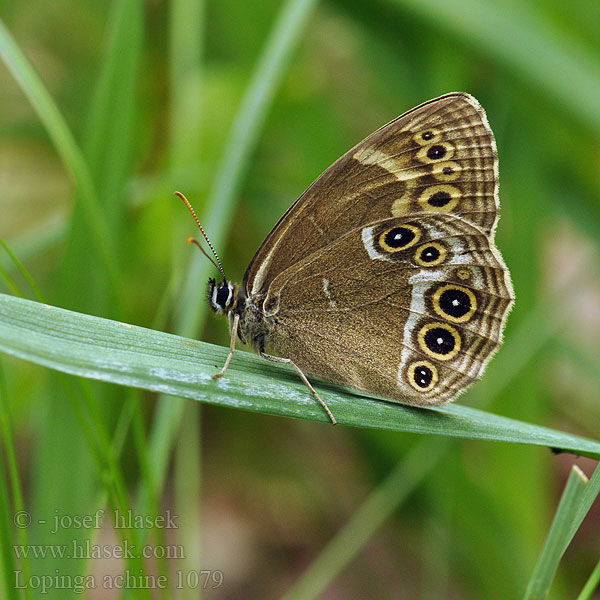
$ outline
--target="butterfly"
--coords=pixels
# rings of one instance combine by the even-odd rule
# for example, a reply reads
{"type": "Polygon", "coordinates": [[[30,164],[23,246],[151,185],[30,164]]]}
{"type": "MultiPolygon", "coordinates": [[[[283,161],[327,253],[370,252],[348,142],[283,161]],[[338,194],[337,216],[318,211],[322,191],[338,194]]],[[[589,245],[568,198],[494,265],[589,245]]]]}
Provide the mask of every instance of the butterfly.
{"type": "Polygon", "coordinates": [[[422,406],[438,405],[451,401],[479,377],[501,343],[504,325],[514,298],[509,272],[493,240],[498,217],[498,161],[494,137],[482,106],[467,93],[450,93],[419,105],[374,132],[331,165],[281,217],[255,253],[239,286],[228,281],[217,257],[221,280],[209,279],[207,297],[211,310],[228,318],[231,342],[228,358],[215,378],[223,376],[233,355],[237,338],[267,360],[290,364],[335,424],[335,417],[308,380],[307,374],[403,404],[422,406]]]}

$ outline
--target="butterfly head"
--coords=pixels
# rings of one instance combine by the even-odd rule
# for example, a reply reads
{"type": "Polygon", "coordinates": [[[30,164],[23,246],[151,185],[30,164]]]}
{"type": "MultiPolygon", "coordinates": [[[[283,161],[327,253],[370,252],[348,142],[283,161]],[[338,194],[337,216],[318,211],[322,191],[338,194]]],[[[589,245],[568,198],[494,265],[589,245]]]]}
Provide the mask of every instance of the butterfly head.
{"type": "Polygon", "coordinates": [[[230,312],[235,306],[237,298],[238,287],[225,279],[223,279],[218,282],[211,277],[208,282],[207,297],[210,308],[217,314],[221,316],[230,312]]]}
{"type": "Polygon", "coordinates": [[[208,282],[207,297],[210,308],[220,316],[230,313],[235,307],[238,300],[238,292],[239,286],[235,285],[228,281],[226,277],[218,255],[200,223],[197,218],[194,210],[185,196],[179,192],[175,192],[175,195],[179,197],[185,204],[191,213],[197,225],[212,253],[217,262],[209,255],[195,238],[189,237],[186,242],[195,244],[220,272],[223,278],[218,282],[213,278],[210,278],[208,282]]]}

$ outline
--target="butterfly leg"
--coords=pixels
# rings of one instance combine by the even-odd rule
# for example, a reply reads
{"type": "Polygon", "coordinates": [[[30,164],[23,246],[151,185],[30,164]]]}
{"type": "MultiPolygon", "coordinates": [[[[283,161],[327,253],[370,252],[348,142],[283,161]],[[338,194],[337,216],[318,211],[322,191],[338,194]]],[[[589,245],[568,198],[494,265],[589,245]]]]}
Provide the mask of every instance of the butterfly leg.
{"type": "Polygon", "coordinates": [[[217,379],[223,376],[228,367],[232,357],[235,351],[235,346],[237,337],[237,333],[239,321],[239,314],[235,314],[233,318],[233,322],[230,321],[230,348],[229,353],[223,366],[221,370],[217,374],[212,375],[212,379],[217,379]]]}
{"type": "Polygon", "coordinates": [[[319,403],[323,408],[329,417],[334,426],[337,422],[328,406],[319,396],[302,371],[291,359],[273,356],[261,351],[260,356],[273,362],[277,362],[287,364],[293,367],[303,382],[307,387],[312,395],[319,403]]]}

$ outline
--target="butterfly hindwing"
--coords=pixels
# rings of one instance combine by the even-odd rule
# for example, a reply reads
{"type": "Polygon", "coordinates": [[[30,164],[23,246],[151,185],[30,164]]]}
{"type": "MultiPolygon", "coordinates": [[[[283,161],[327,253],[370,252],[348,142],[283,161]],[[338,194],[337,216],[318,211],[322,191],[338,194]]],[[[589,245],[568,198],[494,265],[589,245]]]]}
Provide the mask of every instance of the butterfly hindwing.
{"type": "Polygon", "coordinates": [[[272,337],[273,348],[283,356],[292,356],[301,369],[328,380],[411,404],[440,404],[453,397],[478,377],[501,340],[501,332],[512,295],[504,264],[490,245],[488,236],[458,216],[422,214],[409,217],[392,217],[353,230],[284,271],[272,281],[263,305],[264,314],[278,323],[272,337]]]}

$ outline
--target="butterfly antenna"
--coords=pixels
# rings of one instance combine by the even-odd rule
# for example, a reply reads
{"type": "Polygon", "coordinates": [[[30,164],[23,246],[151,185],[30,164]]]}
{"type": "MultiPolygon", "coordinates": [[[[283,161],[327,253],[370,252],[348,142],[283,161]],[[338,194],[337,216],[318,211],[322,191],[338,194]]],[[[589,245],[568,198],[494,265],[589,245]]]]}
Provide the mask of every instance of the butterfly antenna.
{"type": "Polygon", "coordinates": [[[177,191],[173,194],[179,197],[185,204],[191,213],[197,225],[216,260],[216,264],[215,262],[202,247],[200,243],[195,238],[191,237],[186,238],[187,243],[194,243],[220,272],[224,281],[226,278],[220,259],[197,217],[193,208],[185,196],[177,191]]]}

